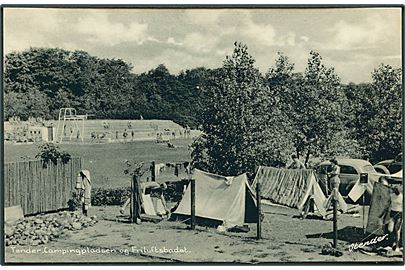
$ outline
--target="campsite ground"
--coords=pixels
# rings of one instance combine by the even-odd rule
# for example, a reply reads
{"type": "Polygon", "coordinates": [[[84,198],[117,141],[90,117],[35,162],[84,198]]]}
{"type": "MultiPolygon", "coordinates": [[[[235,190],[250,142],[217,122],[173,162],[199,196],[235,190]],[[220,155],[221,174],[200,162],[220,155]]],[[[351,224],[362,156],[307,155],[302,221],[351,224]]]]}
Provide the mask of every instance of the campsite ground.
{"type": "Polygon", "coordinates": [[[313,218],[302,220],[296,217],[299,211],[290,208],[272,205],[264,205],[263,240],[256,240],[255,224],[250,225],[250,233],[219,233],[213,228],[199,227],[194,231],[189,230],[186,224],[178,222],[166,221],[155,223],[144,222],[138,225],[125,222],[125,217],[120,215],[118,207],[93,207],[90,214],[98,216],[100,220],[95,226],[73,232],[71,236],[46,245],[47,249],[42,246],[34,248],[39,250],[39,254],[17,254],[17,250],[27,250],[28,247],[16,247],[13,251],[9,246],[6,250],[6,262],[99,262],[139,262],[143,263],[182,262],[232,262],[249,263],[272,262],[356,262],[401,261],[401,258],[388,258],[377,255],[367,255],[358,251],[353,253],[348,250],[348,245],[361,240],[362,218],[344,214],[339,217],[339,244],[344,256],[336,257],[321,254],[321,247],[331,242],[332,222],[313,218]],[[44,252],[57,251],[66,250],[66,254],[44,252]],[[88,252],[79,255],[78,248],[88,252]],[[107,249],[111,250],[111,254],[101,253],[107,249]]]}
{"type": "MultiPolygon", "coordinates": [[[[70,237],[51,242],[44,246],[31,247],[31,249],[38,249],[40,253],[30,254],[16,252],[30,249],[25,246],[19,246],[14,249],[6,247],[6,262],[64,262],[68,263],[77,262],[87,263],[92,262],[139,262],[143,263],[182,262],[236,262],[247,263],[270,262],[296,262],[357,261],[373,263],[377,261],[401,261],[401,258],[388,258],[377,255],[367,255],[360,252],[348,252],[348,245],[361,240],[362,218],[345,214],[339,217],[339,244],[344,253],[341,257],[324,256],[320,254],[322,246],[331,242],[332,222],[313,218],[303,220],[296,218],[298,210],[285,207],[264,205],[263,240],[255,240],[256,226],[252,223],[250,233],[219,233],[213,228],[197,227],[196,231],[190,231],[184,223],[169,221],[164,221],[156,224],[145,222],[139,225],[125,223],[125,217],[120,216],[118,206],[91,207],[90,215],[98,215],[100,221],[94,226],[73,233],[70,237]],[[81,249],[94,249],[95,253],[85,253],[77,256],[81,249]],[[107,248],[116,252],[110,253],[96,253],[107,248]],[[171,250],[174,252],[155,252],[161,249],[171,250]],[[45,253],[44,247],[55,252],[57,253],[45,253]],[[62,255],[62,250],[68,250],[62,255]]],[[[164,145],[150,141],[121,144],[63,144],[59,146],[73,155],[82,157],[83,168],[90,169],[94,187],[120,187],[129,185],[129,178],[122,173],[125,168],[124,160],[167,162],[185,161],[189,159],[189,145],[191,140],[174,140],[177,148],[171,149],[164,145]]],[[[34,158],[38,151],[36,145],[19,145],[5,144],[5,162],[34,158]]],[[[165,181],[174,178],[172,173],[167,172],[157,179],[165,181]]]]}

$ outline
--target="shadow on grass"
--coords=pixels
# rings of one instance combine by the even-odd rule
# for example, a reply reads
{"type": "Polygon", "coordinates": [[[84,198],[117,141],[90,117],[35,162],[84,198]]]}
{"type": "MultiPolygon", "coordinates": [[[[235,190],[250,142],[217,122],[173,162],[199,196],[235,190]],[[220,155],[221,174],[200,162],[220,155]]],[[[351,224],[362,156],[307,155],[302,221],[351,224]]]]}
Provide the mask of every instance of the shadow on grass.
{"type": "MultiPolygon", "coordinates": [[[[337,238],[338,240],[347,242],[352,243],[356,242],[365,241],[369,239],[373,235],[365,235],[362,228],[360,228],[352,226],[348,226],[338,230],[337,234],[337,238]]],[[[333,239],[334,235],[333,231],[330,232],[306,235],[306,238],[320,238],[333,239]]]]}
{"type": "Polygon", "coordinates": [[[121,216],[117,216],[114,218],[103,218],[103,220],[108,221],[116,222],[121,223],[130,224],[132,223],[129,218],[129,216],[123,215],[119,215],[121,216]]]}
{"type": "Polygon", "coordinates": [[[316,220],[320,220],[325,221],[325,220],[322,216],[314,214],[309,214],[304,218],[303,219],[301,215],[294,215],[293,218],[296,219],[301,219],[316,220]]]}

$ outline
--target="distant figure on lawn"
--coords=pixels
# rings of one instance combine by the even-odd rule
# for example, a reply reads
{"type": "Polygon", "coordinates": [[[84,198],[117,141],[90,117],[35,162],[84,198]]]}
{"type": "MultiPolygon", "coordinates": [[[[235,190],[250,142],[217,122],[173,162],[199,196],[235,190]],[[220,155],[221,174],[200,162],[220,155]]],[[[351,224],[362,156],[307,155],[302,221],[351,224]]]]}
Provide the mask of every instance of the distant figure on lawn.
{"type": "Polygon", "coordinates": [[[128,134],[126,128],[123,133],[123,143],[126,143],[127,142],[127,138],[128,134]]]}
{"type": "Polygon", "coordinates": [[[91,132],[91,143],[92,141],[93,143],[96,138],[96,133],[95,132],[91,132]]]}
{"type": "Polygon", "coordinates": [[[175,148],[175,145],[172,143],[168,142],[167,144],[168,148],[175,148]]]}
{"type": "Polygon", "coordinates": [[[293,154],[291,157],[293,161],[292,162],[287,168],[290,169],[306,169],[305,165],[299,160],[297,156],[293,154]]]}

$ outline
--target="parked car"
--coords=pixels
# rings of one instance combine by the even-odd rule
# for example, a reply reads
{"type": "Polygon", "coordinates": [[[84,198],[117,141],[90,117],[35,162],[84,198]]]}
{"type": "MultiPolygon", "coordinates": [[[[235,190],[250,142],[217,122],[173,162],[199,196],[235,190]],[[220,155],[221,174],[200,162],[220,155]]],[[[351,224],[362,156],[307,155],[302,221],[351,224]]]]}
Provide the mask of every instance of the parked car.
{"type": "MultiPolygon", "coordinates": [[[[337,158],[338,164],[340,167],[340,177],[341,183],[339,189],[342,196],[347,196],[350,191],[359,178],[360,173],[368,173],[369,177],[369,181],[373,181],[374,182],[379,180],[379,177],[385,175],[376,171],[371,163],[365,160],[357,159],[349,159],[337,158]]],[[[330,183],[327,183],[327,173],[331,171],[331,163],[328,161],[323,161],[316,166],[315,169],[318,179],[320,185],[325,194],[330,194],[331,190],[330,183]]]]}
{"type": "Polygon", "coordinates": [[[386,160],[381,161],[374,165],[375,170],[380,173],[390,174],[394,174],[398,172],[402,169],[403,165],[403,155],[404,154],[400,153],[394,159],[386,160]]]}

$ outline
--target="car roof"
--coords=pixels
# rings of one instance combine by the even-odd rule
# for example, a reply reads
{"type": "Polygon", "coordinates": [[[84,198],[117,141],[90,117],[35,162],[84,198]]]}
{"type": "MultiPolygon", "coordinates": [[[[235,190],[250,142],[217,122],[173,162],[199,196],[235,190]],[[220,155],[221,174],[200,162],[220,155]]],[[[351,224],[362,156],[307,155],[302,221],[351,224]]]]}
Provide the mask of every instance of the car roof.
{"type": "MultiPolygon", "coordinates": [[[[339,165],[349,165],[361,167],[368,165],[370,165],[372,164],[368,161],[360,159],[339,158],[338,158],[335,159],[337,160],[339,165]]],[[[320,165],[329,165],[330,163],[330,161],[324,161],[319,164],[320,165]]]]}

